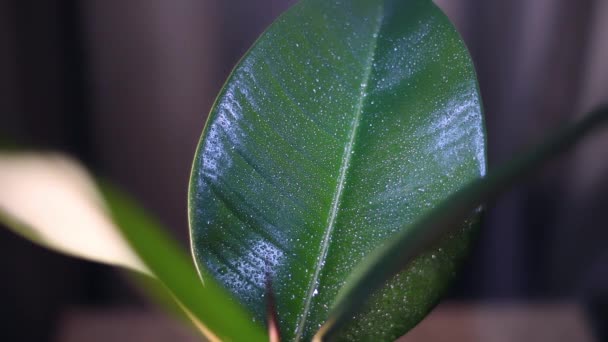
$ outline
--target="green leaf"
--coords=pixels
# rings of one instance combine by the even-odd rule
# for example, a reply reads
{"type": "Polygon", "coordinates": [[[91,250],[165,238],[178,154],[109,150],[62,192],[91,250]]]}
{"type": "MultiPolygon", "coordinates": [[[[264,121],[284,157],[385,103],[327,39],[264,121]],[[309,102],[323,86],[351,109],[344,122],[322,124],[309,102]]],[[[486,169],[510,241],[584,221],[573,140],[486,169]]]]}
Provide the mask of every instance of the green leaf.
{"type": "Polygon", "coordinates": [[[423,217],[409,229],[401,232],[397,236],[378,248],[355,269],[335,303],[327,323],[323,326],[318,335],[318,340],[329,339],[338,335],[339,328],[347,324],[351,316],[358,312],[371,295],[397,273],[409,265],[416,258],[451,233],[457,232],[459,223],[468,218],[482,206],[488,204],[548,161],[564,152],[594,131],[608,124],[608,106],[596,110],[580,121],[565,128],[554,136],[514,159],[503,167],[485,177],[476,180],[452,195],[423,217]]]}
{"type": "MultiPolygon", "coordinates": [[[[309,340],[328,317],[328,311],[356,264],[462,186],[485,173],[485,135],[479,92],[471,59],[461,39],[445,15],[429,0],[391,1],[367,0],[303,0],[279,18],[262,36],[234,69],[211,111],[195,157],[190,187],[189,208],[193,254],[200,269],[219,281],[253,311],[261,323],[265,316],[264,286],[268,276],[272,279],[282,337],[286,340],[309,340]]],[[[441,246],[416,260],[416,267],[402,273],[382,289],[372,306],[380,309],[359,314],[341,336],[346,339],[393,340],[415,325],[436,303],[466,253],[473,233],[471,221],[441,246]]]]}
{"type": "Polygon", "coordinates": [[[153,220],[131,200],[117,189],[107,184],[103,184],[101,188],[110,208],[113,218],[131,245],[157,278],[166,286],[176,299],[192,317],[204,325],[203,329],[206,335],[214,340],[229,341],[268,341],[263,329],[252,323],[250,315],[221,286],[211,279],[206,280],[202,285],[190,259],[180,246],[153,220]]]}
{"type": "Polygon", "coordinates": [[[249,341],[268,341],[264,330],[252,322],[250,314],[244,309],[218,284],[210,279],[203,285],[197,275],[190,257],[164,232],[162,228],[131,200],[115,188],[105,184],[99,189],[88,172],[74,160],[56,153],[10,152],[0,152],[0,221],[19,234],[43,246],[63,253],[90,260],[119,266],[157,278],[167,289],[195,324],[210,340],[249,341]]]}

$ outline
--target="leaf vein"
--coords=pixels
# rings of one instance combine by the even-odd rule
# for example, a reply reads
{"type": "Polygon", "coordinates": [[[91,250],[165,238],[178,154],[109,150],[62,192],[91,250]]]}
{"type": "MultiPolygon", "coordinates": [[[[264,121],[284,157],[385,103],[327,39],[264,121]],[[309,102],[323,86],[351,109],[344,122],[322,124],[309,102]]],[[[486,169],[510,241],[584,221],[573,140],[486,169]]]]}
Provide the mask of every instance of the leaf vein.
{"type": "Polygon", "coordinates": [[[367,87],[370,80],[377,46],[378,37],[382,24],[384,7],[379,6],[376,18],[376,26],[372,35],[373,39],[366,63],[358,101],[355,107],[354,116],[348,141],[343,154],[336,188],[328,216],[328,220],[321,246],[321,252],[316,264],[314,272],[305,299],[303,313],[299,318],[296,327],[295,340],[297,341],[301,339],[308,316],[311,308],[312,298],[317,291],[320,275],[326,259],[329,248],[331,236],[335,227],[336,221],[345,184],[347,172],[349,168],[354,145],[362,115],[364,102],[367,95],[367,87]]]}

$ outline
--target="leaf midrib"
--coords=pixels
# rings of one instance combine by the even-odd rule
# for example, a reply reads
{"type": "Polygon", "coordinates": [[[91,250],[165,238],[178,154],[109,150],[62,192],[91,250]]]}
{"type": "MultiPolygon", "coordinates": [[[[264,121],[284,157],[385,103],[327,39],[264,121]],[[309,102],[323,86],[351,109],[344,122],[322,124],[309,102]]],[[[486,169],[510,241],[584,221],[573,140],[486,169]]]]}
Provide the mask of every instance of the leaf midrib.
{"type": "Polygon", "coordinates": [[[354,145],[362,115],[364,105],[364,101],[367,96],[367,89],[373,67],[377,46],[378,38],[383,20],[384,6],[381,2],[376,17],[376,26],[372,35],[373,41],[370,49],[365,67],[363,79],[357,104],[355,107],[354,117],[349,136],[349,140],[342,156],[342,162],[339,171],[336,188],[330,209],[327,224],[321,245],[321,252],[316,264],[305,299],[304,307],[303,311],[296,324],[296,331],[294,340],[298,341],[301,339],[310,310],[311,305],[315,290],[317,290],[320,275],[326,259],[330,243],[330,239],[335,227],[336,220],[339,210],[345,184],[346,178],[353,152],[354,145]]]}

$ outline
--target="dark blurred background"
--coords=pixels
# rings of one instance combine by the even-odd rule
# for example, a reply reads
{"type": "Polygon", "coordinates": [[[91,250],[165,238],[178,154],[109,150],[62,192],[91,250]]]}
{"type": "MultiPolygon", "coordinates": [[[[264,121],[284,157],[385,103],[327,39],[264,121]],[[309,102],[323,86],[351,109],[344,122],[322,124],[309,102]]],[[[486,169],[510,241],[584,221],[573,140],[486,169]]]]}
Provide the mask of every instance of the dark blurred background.
{"type": "MultiPolygon", "coordinates": [[[[267,25],[294,1],[283,0],[79,1],[1,0],[0,5],[0,136],[24,145],[64,150],[78,157],[97,173],[113,180],[140,199],[186,246],[187,240],[186,196],[191,159],[209,108],[231,68],[267,25]]],[[[553,128],[574,119],[597,104],[608,101],[608,1],[602,0],[437,0],[463,34],[477,68],[487,120],[490,168],[499,164],[527,143],[537,140],[553,128]]],[[[457,300],[476,301],[549,301],[576,300],[601,320],[608,293],[608,134],[601,134],[554,163],[530,181],[505,195],[487,215],[478,245],[450,298],[457,300]]],[[[0,341],[56,341],[63,318],[79,308],[111,309],[119,306],[146,310],[152,307],[122,274],[110,268],[54,254],[0,228],[0,341]]]]}

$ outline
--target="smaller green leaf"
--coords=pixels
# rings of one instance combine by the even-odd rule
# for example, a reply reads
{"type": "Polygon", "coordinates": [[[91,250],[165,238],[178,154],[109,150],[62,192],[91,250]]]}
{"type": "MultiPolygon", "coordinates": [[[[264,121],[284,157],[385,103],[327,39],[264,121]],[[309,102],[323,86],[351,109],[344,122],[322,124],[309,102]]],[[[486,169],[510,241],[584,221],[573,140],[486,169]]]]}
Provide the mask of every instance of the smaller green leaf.
{"type": "Polygon", "coordinates": [[[164,233],[162,228],[129,198],[117,189],[105,183],[99,189],[90,174],[76,161],[57,153],[0,152],[0,221],[15,232],[45,247],[70,255],[94,261],[120,266],[158,279],[199,329],[212,341],[224,340],[237,341],[267,341],[266,334],[260,326],[252,322],[250,314],[235,301],[227,292],[210,278],[202,285],[190,257],[174,240],[164,233]]]}
{"type": "Polygon", "coordinates": [[[396,237],[377,249],[355,269],[338,296],[326,322],[315,336],[315,340],[330,340],[363,306],[372,293],[379,288],[394,275],[405,267],[419,255],[435,244],[442,238],[460,227],[463,222],[484,205],[495,199],[525,177],[542,166],[550,159],[564,152],[592,132],[608,122],[608,107],[603,107],[588,115],[583,119],[567,127],[551,138],[517,157],[498,170],[474,181],[449,197],[410,228],[399,233],[396,237]]]}
{"type": "Polygon", "coordinates": [[[102,184],[101,189],[107,201],[114,219],[133,248],[146,264],[154,275],[170,290],[180,304],[186,309],[189,314],[204,324],[207,336],[214,340],[239,341],[267,341],[268,339],[261,327],[253,323],[248,313],[218,284],[212,279],[203,273],[204,286],[201,282],[194,268],[191,260],[172,238],[165,234],[159,225],[131,200],[117,189],[107,184],[102,184]]]}

